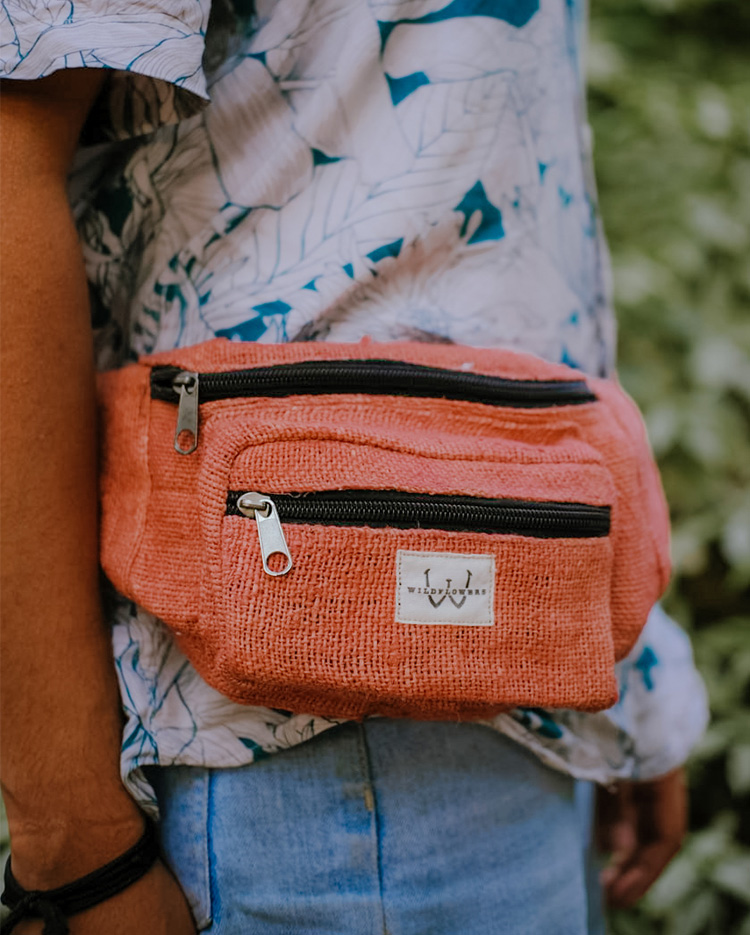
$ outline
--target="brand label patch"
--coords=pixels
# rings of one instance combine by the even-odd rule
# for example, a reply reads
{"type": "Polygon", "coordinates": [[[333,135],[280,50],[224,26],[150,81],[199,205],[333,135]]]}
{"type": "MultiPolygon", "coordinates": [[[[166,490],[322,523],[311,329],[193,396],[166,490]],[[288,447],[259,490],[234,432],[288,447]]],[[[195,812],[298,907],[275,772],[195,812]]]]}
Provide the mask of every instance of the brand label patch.
{"type": "Polygon", "coordinates": [[[494,625],[494,600],[495,558],[491,555],[462,554],[441,552],[422,552],[397,550],[396,622],[407,623],[486,626],[494,625]]]}

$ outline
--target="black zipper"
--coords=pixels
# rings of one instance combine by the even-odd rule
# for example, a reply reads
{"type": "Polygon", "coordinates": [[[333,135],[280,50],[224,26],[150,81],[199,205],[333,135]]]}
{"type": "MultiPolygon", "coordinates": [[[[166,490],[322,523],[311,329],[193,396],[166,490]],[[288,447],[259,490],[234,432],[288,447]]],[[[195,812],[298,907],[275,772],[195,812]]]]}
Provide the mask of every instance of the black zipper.
{"type": "MultiPolygon", "coordinates": [[[[468,496],[428,494],[389,490],[339,490],[307,493],[280,494],[276,493],[256,495],[272,502],[280,522],[329,525],[436,529],[517,535],[540,538],[583,538],[608,536],[610,528],[610,507],[578,503],[481,498],[468,496]]],[[[238,501],[247,491],[228,491],[226,505],[226,515],[246,515],[237,506],[238,501]]]]}
{"type": "Polygon", "coordinates": [[[516,408],[533,408],[575,405],[597,401],[585,380],[517,380],[385,359],[317,360],[223,372],[193,372],[170,366],[154,367],[151,373],[151,398],[179,404],[174,444],[175,451],[187,455],[195,450],[198,442],[199,408],[201,403],[239,397],[279,397],[308,394],[357,394],[441,398],[516,408]]]}
{"type": "Polygon", "coordinates": [[[151,398],[177,403],[180,397],[180,384],[174,384],[177,377],[191,376],[197,381],[199,403],[237,397],[354,393],[446,398],[494,405],[530,408],[588,403],[597,400],[584,380],[515,380],[384,359],[355,360],[318,360],[223,372],[195,373],[168,366],[153,367],[151,378],[151,398]]]}

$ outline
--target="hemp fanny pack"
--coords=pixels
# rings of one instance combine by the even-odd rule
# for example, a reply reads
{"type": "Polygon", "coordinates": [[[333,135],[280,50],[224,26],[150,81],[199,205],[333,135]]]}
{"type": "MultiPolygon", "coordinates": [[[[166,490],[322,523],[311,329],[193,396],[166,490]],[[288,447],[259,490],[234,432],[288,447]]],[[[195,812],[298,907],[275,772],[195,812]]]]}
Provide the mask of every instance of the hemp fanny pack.
{"type": "Polygon", "coordinates": [[[102,565],[117,589],[166,622],[193,665],[208,683],[236,702],[342,717],[376,714],[429,718],[486,718],[509,706],[527,705],[600,710],[618,698],[613,663],[628,652],[668,580],[668,517],[661,486],[637,409],[619,386],[519,352],[424,344],[242,344],[217,340],[140,359],[138,363],[100,376],[102,428],[102,565]]]}

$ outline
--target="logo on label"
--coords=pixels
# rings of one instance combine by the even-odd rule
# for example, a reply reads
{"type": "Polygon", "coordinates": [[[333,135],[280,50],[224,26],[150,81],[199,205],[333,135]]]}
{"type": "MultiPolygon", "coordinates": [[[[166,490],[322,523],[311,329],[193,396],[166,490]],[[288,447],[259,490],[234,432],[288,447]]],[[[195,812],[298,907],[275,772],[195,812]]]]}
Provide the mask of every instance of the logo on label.
{"type": "Polygon", "coordinates": [[[396,621],[407,623],[416,623],[488,626],[494,624],[494,556],[449,553],[397,551],[396,621]]]}
{"type": "Polygon", "coordinates": [[[452,578],[445,578],[445,588],[436,588],[431,586],[429,576],[430,568],[424,570],[425,582],[425,588],[419,588],[407,586],[409,593],[425,593],[433,607],[438,607],[447,599],[457,608],[461,608],[465,602],[468,596],[478,593],[486,593],[486,589],[469,589],[472,573],[470,569],[466,569],[466,582],[463,588],[452,587],[452,578]],[[433,595],[441,595],[436,599],[433,595]],[[461,596],[457,601],[456,595],[461,596]]]}

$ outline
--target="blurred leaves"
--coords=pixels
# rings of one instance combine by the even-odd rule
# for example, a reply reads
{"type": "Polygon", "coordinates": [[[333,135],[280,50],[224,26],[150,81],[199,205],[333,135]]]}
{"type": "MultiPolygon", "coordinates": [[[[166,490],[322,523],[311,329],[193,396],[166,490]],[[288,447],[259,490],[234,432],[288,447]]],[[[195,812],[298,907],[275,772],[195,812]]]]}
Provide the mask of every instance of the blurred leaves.
{"type": "Polygon", "coordinates": [[[750,935],[750,53],[750,5],[733,0],[593,0],[589,64],[590,116],[596,143],[595,158],[603,218],[610,243],[619,320],[620,378],[643,409],[672,510],[675,577],[666,604],[690,632],[712,703],[713,721],[691,764],[692,832],[685,847],[641,904],[631,912],[613,913],[609,924],[614,935],[750,935]]]}

